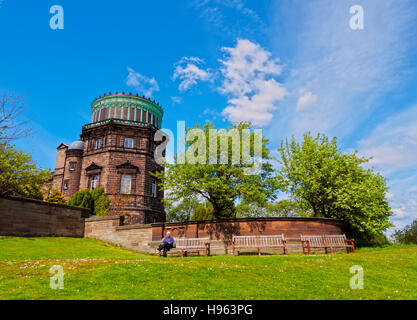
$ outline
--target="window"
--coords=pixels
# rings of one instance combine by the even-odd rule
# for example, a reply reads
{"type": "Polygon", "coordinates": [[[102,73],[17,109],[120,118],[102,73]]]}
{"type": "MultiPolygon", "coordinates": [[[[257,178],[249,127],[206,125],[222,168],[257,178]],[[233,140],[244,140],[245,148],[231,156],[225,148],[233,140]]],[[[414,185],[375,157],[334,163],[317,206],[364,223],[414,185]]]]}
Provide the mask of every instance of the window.
{"type": "Polygon", "coordinates": [[[66,181],[64,181],[63,188],[65,190],[69,189],[68,188],[68,182],[66,181]]]}
{"type": "Polygon", "coordinates": [[[74,171],[75,169],[75,163],[70,163],[69,168],[70,171],[74,171]]]}
{"type": "Polygon", "coordinates": [[[124,143],[124,147],[127,148],[133,148],[133,138],[125,138],[124,143]]]}
{"type": "Polygon", "coordinates": [[[152,196],[155,197],[156,197],[156,190],[157,192],[156,188],[157,190],[156,182],[154,181],[152,181],[152,196]]]}
{"type": "Polygon", "coordinates": [[[131,175],[122,175],[121,178],[121,191],[119,191],[123,194],[129,194],[131,191],[131,182],[132,178],[131,175]]]}
{"type": "Polygon", "coordinates": [[[93,190],[97,188],[98,182],[98,177],[99,176],[95,175],[91,177],[90,188],[90,190],[93,190]]]}
{"type": "Polygon", "coordinates": [[[97,139],[96,144],[96,149],[100,149],[102,146],[102,140],[101,139],[97,139]]]}

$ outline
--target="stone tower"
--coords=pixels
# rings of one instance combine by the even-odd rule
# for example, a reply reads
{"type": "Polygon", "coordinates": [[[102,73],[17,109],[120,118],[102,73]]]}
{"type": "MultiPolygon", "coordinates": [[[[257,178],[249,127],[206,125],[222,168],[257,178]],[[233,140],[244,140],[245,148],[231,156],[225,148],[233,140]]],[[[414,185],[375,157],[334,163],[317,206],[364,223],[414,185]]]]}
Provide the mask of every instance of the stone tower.
{"type": "Polygon", "coordinates": [[[54,188],[60,190],[68,200],[74,192],[83,189],[94,189],[102,186],[111,201],[123,204],[123,214],[130,216],[133,223],[145,223],[160,222],[165,220],[165,215],[162,204],[163,193],[158,186],[158,181],[148,173],[163,169],[154,161],[154,153],[156,146],[153,140],[154,134],[161,126],[163,114],[163,109],[154,101],[137,95],[118,93],[101,96],[92,102],[92,122],[83,126],[79,141],[72,142],[69,146],[62,144],[58,147],[57,157],[53,181],[54,188]]]}

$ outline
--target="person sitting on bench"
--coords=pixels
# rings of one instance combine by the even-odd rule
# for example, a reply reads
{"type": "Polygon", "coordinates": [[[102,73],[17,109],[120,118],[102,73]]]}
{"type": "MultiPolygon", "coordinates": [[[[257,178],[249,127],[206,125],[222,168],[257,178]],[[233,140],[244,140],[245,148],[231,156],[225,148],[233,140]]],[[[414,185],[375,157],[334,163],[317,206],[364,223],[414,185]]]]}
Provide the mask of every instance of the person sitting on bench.
{"type": "Polygon", "coordinates": [[[171,234],[169,230],[166,234],[166,236],[163,240],[162,244],[158,247],[158,251],[164,250],[163,251],[163,256],[166,257],[167,255],[167,251],[174,247],[174,240],[171,236],[171,234]]]}

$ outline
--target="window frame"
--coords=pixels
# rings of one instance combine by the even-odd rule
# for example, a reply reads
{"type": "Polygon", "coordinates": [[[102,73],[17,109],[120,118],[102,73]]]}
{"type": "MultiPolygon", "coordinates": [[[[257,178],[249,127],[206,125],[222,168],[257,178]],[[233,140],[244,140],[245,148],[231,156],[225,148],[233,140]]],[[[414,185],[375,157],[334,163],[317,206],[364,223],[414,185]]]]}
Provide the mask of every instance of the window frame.
{"type": "Polygon", "coordinates": [[[90,179],[90,185],[89,187],[90,191],[91,191],[98,188],[99,175],[92,175],[90,179]],[[94,189],[93,186],[93,181],[94,183],[94,189]],[[95,178],[97,179],[94,179],[95,178]]]}
{"type": "Polygon", "coordinates": [[[120,193],[123,194],[131,194],[132,190],[132,182],[133,178],[131,174],[121,174],[120,181],[120,193]],[[126,187],[127,185],[124,183],[125,179],[123,178],[128,177],[129,177],[129,187],[127,191],[126,187]]]}
{"type": "Polygon", "coordinates": [[[155,180],[152,180],[151,187],[151,193],[154,198],[158,197],[157,196],[157,184],[155,180]]]}
{"type": "Polygon", "coordinates": [[[131,137],[126,137],[124,138],[124,142],[123,144],[124,148],[131,149],[133,149],[134,145],[134,139],[131,137]],[[128,141],[132,142],[128,144],[127,143],[128,141]]]}

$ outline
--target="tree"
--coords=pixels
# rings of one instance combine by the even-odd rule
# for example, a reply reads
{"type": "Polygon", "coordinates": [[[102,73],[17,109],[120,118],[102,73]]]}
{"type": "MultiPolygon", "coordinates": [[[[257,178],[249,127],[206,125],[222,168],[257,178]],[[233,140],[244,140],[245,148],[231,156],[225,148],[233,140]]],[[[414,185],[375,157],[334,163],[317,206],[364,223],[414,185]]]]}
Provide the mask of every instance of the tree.
{"type": "Polygon", "coordinates": [[[4,136],[3,134],[0,138],[8,141],[26,137],[33,133],[31,128],[25,128],[29,121],[18,121],[18,118],[22,115],[25,110],[23,100],[23,96],[14,96],[10,93],[3,95],[0,99],[0,130],[3,130],[4,136]]]}
{"type": "Polygon", "coordinates": [[[10,145],[7,139],[1,139],[4,135],[2,130],[0,130],[0,195],[7,195],[18,196],[42,200],[43,196],[40,188],[49,180],[52,173],[48,170],[45,170],[37,167],[36,163],[33,162],[32,157],[29,153],[25,153],[16,149],[13,145],[10,145]]]}
{"type": "Polygon", "coordinates": [[[164,205],[166,213],[166,218],[168,222],[176,222],[187,221],[191,220],[193,213],[194,209],[201,205],[199,200],[193,197],[189,197],[184,199],[178,203],[173,203],[170,201],[164,200],[164,205]]]}
{"type": "Polygon", "coordinates": [[[384,230],[392,226],[389,218],[393,214],[386,198],[387,187],[385,179],[379,174],[370,169],[366,169],[361,166],[370,159],[356,156],[356,152],[352,154],[343,154],[336,144],[338,139],[334,138],[330,141],[326,136],[318,134],[314,139],[308,132],[301,143],[297,143],[295,139],[282,141],[281,146],[278,150],[281,157],[279,161],[280,169],[277,178],[282,190],[290,193],[293,199],[299,203],[300,207],[311,208],[312,216],[334,218],[342,220],[348,227],[351,234],[361,243],[372,242],[372,238],[380,236],[384,230]]]}
{"type": "Polygon", "coordinates": [[[45,201],[47,202],[61,204],[67,204],[67,202],[65,198],[60,191],[53,189],[52,189],[50,193],[46,196],[45,201]]]}
{"type": "Polygon", "coordinates": [[[191,220],[209,220],[213,219],[213,207],[209,206],[200,206],[194,209],[193,214],[191,220]]]}
{"type": "Polygon", "coordinates": [[[415,220],[409,225],[408,225],[401,230],[397,230],[393,235],[394,240],[399,243],[404,244],[417,244],[417,220],[415,220]]]}
{"type": "Polygon", "coordinates": [[[277,217],[308,216],[312,214],[299,206],[298,202],[291,200],[286,199],[276,202],[269,202],[265,205],[261,207],[252,204],[240,203],[237,207],[238,217],[277,217]]]}
{"type": "MultiPolygon", "coordinates": [[[[247,164],[248,154],[244,154],[244,143],[242,137],[252,126],[247,123],[240,123],[226,129],[228,133],[235,133],[238,139],[238,143],[233,143],[233,139],[224,132],[214,138],[210,131],[215,129],[213,124],[206,123],[200,132],[195,131],[201,128],[198,124],[193,128],[187,128],[187,137],[192,136],[186,141],[185,156],[176,154],[172,164],[167,163],[163,164],[165,171],[151,173],[161,181],[162,189],[166,191],[166,198],[170,201],[176,202],[189,197],[200,197],[211,203],[213,210],[213,216],[218,219],[236,216],[235,200],[243,200],[247,203],[265,204],[268,199],[274,199],[276,190],[275,181],[272,177],[273,169],[269,159],[268,140],[264,139],[260,140],[259,147],[263,161],[257,174],[247,174],[248,167],[254,168],[254,164],[247,164]],[[223,138],[226,143],[226,154],[220,146],[223,138]],[[214,148],[209,147],[214,144],[214,148]],[[199,159],[196,163],[195,158],[199,159]]],[[[255,132],[250,132],[248,142],[252,156],[256,147],[255,143],[256,139],[255,132]]]]}

